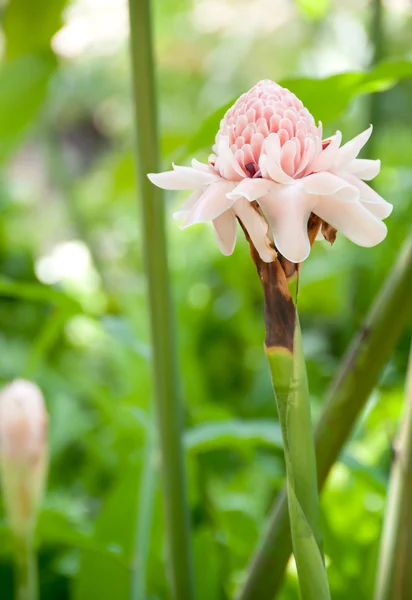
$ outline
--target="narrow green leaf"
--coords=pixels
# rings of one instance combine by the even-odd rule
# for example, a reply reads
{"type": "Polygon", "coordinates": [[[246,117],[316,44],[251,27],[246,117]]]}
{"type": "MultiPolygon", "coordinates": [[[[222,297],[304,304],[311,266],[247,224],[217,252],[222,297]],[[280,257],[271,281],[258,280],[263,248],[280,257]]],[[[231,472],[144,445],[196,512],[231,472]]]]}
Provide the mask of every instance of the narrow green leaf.
{"type": "Polygon", "coordinates": [[[233,419],[233,420],[204,423],[191,428],[185,432],[184,441],[186,450],[195,453],[207,452],[224,448],[233,448],[239,446],[243,447],[245,443],[252,445],[260,445],[278,448],[282,448],[282,438],[279,424],[269,420],[256,420],[246,421],[239,419],[233,419]]]}
{"type": "Polygon", "coordinates": [[[37,283],[18,281],[8,278],[4,276],[0,276],[0,296],[16,298],[27,301],[49,303],[60,307],[64,310],[74,313],[83,312],[81,305],[70,296],[61,291],[49,286],[37,283]]]}

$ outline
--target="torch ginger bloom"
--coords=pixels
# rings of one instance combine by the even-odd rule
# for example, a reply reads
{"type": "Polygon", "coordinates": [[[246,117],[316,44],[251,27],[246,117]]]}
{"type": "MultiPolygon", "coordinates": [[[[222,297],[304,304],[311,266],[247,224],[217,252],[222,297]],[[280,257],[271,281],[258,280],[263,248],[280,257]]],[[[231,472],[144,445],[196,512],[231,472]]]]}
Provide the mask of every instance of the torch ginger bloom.
{"type": "Polygon", "coordinates": [[[233,252],[236,240],[237,218],[242,224],[263,261],[270,262],[276,259],[276,250],[291,262],[298,263],[306,259],[311,247],[308,225],[310,214],[317,215],[317,228],[321,224],[326,236],[331,227],[342,232],[346,237],[360,246],[370,247],[382,242],[388,230],[382,220],[390,215],[392,207],[363,181],[372,179],[379,173],[381,161],[355,158],[371,136],[372,126],[341,147],[342,136],[339,131],[332,137],[322,141],[322,125],[316,126],[313,117],[294,94],[270,80],[263,80],[237,100],[222,119],[209,164],[204,164],[192,159],[192,167],[173,166],[173,171],[147,175],[152,182],[163,189],[178,190],[195,190],[174,217],[184,220],[182,229],[196,223],[212,221],[220,250],[227,256],[233,252]]]}

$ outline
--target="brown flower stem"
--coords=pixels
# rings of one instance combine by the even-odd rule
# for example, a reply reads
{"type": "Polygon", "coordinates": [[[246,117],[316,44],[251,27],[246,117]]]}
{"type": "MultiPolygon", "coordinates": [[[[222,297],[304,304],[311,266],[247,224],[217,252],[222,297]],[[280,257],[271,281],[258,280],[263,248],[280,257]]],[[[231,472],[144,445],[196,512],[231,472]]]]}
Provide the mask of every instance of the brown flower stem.
{"type": "Polygon", "coordinates": [[[293,352],[293,341],[296,324],[296,309],[292,298],[290,292],[286,275],[279,260],[268,263],[262,261],[255,247],[250,242],[250,249],[252,258],[256,266],[262,285],[264,293],[264,316],[266,329],[265,346],[267,348],[277,347],[286,348],[288,351],[293,352]]]}
{"type": "MultiPolygon", "coordinates": [[[[390,356],[404,329],[412,317],[412,236],[407,241],[397,262],[372,307],[363,326],[354,338],[350,346],[340,369],[326,394],[325,406],[315,431],[315,439],[319,487],[322,488],[329,472],[348,438],[357,419],[377,382],[380,372],[390,356]]],[[[285,489],[277,498],[269,515],[267,529],[250,564],[247,578],[237,600],[272,600],[281,587],[286,566],[292,549],[291,539],[288,523],[288,509],[285,489]]]]}

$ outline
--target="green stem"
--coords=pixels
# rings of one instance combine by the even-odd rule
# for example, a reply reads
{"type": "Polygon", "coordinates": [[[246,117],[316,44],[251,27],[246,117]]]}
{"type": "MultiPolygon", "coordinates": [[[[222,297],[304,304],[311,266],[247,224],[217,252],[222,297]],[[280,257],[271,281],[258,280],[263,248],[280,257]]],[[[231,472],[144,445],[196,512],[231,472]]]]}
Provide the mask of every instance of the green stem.
{"type": "Polygon", "coordinates": [[[405,413],[399,441],[395,448],[395,457],[391,472],[386,512],[376,581],[375,600],[408,600],[411,594],[412,586],[412,571],[410,567],[410,559],[412,552],[412,523],[410,511],[412,504],[412,346],[411,348],[405,398],[405,413]]]}
{"type": "MultiPolygon", "coordinates": [[[[323,412],[315,430],[315,443],[318,473],[318,481],[320,488],[324,485],[327,476],[349,436],[356,421],[377,382],[380,372],[389,358],[405,327],[410,321],[412,314],[412,236],[407,241],[399,259],[378,296],[359,333],[355,336],[338,373],[328,391],[323,412]]],[[[276,500],[271,511],[266,532],[250,564],[248,576],[239,596],[239,600],[272,600],[282,583],[285,570],[292,548],[288,522],[287,491],[283,491],[276,500]]]]}
{"type": "Polygon", "coordinates": [[[264,293],[265,348],[271,372],[272,380],[282,432],[286,469],[287,499],[289,510],[290,531],[293,542],[293,548],[298,574],[301,593],[303,600],[330,600],[330,595],[323,556],[319,518],[319,508],[316,463],[306,370],[302,346],[299,322],[293,298],[296,294],[298,273],[296,267],[279,254],[277,260],[270,263],[263,262],[245,229],[245,236],[249,242],[251,255],[257,269],[264,293]]]}
{"type": "Polygon", "coordinates": [[[266,349],[269,362],[283,436],[287,478],[287,492],[293,550],[297,568],[302,599],[307,600],[331,599],[324,564],[319,517],[319,506],[315,452],[310,410],[309,393],[299,325],[297,319],[294,340],[293,353],[278,347],[266,349]]]}
{"type": "Polygon", "coordinates": [[[15,563],[16,585],[16,592],[15,594],[16,600],[38,600],[38,582],[36,556],[34,551],[32,535],[28,533],[15,539],[15,563]]]}
{"type": "Polygon", "coordinates": [[[160,189],[152,185],[147,178],[147,173],[158,170],[158,144],[153,57],[149,0],[129,0],[132,68],[134,91],[134,105],[137,134],[136,164],[143,226],[143,251],[147,270],[153,355],[153,370],[154,392],[156,404],[162,467],[162,477],[168,541],[168,555],[170,563],[174,596],[179,600],[191,600],[194,596],[193,585],[193,570],[190,547],[189,518],[181,437],[182,423],[181,404],[178,397],[175,361],[176,350],[173,341],[172,322],[164,218],[163,194],[160,189]]]}

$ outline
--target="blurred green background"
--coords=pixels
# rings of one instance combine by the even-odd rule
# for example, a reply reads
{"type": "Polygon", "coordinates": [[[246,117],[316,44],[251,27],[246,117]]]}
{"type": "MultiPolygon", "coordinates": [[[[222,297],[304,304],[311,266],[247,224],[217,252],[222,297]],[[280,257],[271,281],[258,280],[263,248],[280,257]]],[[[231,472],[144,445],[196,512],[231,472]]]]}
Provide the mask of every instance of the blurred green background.
{"type": "MultiPolygon", "coordinates": [[[[122,0],[1,0],[0,49],[0,383],[22,376],[36,381],[44,391],[50,414],[51,469],[47,495],[40,515],[38,535],[42,599],[106,600],[127,598],[131,569],[143,566],[132,558],[139,497],[147,530],[140,533],[147,553],[147,600],[169,600],[161,494],[151,408],[150,351],[142,242],[135,188],[127,4],[122,0]]],[[[375,131],[364,155],[381,159],[383,166],[375,188],[395,206],[386,241],[374,249],[360,249],[340,237],[332,248],[317,242],[301,273],[299,301],[315,420],[322,405],[322,397],[344,352],[394,261],[409,229],[412,206],[411,64],[408,60],[412,22],[411,0],[388,0],[377,20],[372,3],[362,0],[157,0],[153,1],[160,125],[164,164],[207,158],[221,112],[209,121],[207,117],[264,77],[284,82],[303,99],[329,135],[341,128],[345,141],[374,122],[375,131]],[[363,74],[381,59],[395,62],[363,74]]],[[[241,239],[232,258],[221,256],[210,227],[203,225],[181,232],[170,216],[185,194],[170,194],[166,209],[182,397],[185,408],[185,442],[199,600],[228,600],[244,581],[247,561],[264,528],[268,508],[285,478],[277,419],[264,352],[261,290],[246,243],[241,239]]],[[[398,429],[410,334],[404,334],[322,495],[322,517],[330,585],[334,600],[371,600],[393,439],[398,429]]],[[[0,575],[2,600],[12,599],[10,540],[5,519],[0,521],[0,575]]],[[[290,563],[281,600],[298,599],[296,572],[290,563]]]]}

